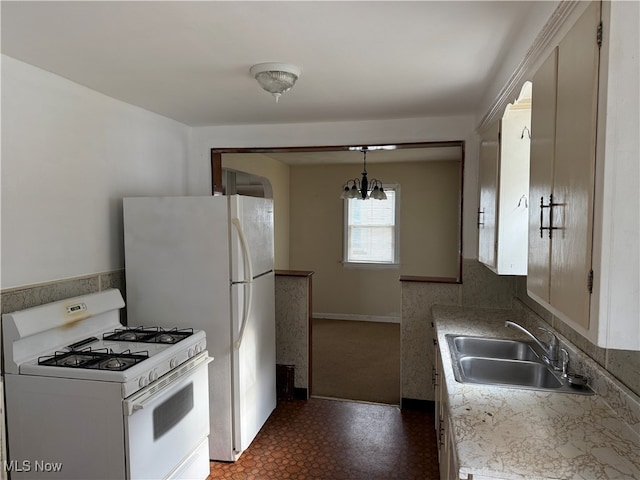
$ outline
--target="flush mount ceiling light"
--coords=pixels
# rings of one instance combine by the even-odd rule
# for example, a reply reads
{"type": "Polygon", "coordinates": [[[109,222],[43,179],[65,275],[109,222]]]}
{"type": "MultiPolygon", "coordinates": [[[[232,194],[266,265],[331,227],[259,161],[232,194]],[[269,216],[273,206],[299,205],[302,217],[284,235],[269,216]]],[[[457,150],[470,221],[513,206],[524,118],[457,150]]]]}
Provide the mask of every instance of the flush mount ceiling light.
{"type": "Polygon", "coordinates": [[[301,68],[293,65],[281,63],[261,63],[251,67],[250,72],[264,90],[272,94],[277,102],[280,96],[291,89],[301,74],[301,68]]]}
{"type": "Polygon", "coordinates": [[[382,182],[376,179],[367,180],[366,162],[366,158],[368,147],[360,147],[360,150],[363,154],[363,168],[362,177],[360,180],[357,178],[349,180],[345,183],[341,198],[344,199],[361,199],[365,200],[369,198],[383,200],[387,198],[386,194],[383,189],[382,182]]]}

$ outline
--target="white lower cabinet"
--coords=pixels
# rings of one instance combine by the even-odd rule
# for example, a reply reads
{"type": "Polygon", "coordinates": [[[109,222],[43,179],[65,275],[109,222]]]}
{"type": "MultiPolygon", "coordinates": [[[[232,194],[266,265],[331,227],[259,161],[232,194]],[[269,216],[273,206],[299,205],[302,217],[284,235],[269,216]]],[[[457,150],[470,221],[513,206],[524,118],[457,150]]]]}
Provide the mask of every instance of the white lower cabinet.
{"type": "Polygon", "coordinates": [[[458,469],[455,445],[451,432],[450,418],[448,414],[448,404],[445,378],[442,366],[441,356],[439,347],[436,344],[435,361],[435,366],[433,372],[433,382],[435,390],[435,424],[437,440],[440,480],[451,480],[458,479],[458,469]]]}
{"type": "Polygon", "coordinates": [[[450,418],[445,411],[443,426],[444,426],[443,435],[443,445],[444,453],[443,458],[444,460],[443,464],[444,466],[443,470],[440,474],[441,479],[450,480],[459,479],[455,444],[451,432],[450,418]]]}

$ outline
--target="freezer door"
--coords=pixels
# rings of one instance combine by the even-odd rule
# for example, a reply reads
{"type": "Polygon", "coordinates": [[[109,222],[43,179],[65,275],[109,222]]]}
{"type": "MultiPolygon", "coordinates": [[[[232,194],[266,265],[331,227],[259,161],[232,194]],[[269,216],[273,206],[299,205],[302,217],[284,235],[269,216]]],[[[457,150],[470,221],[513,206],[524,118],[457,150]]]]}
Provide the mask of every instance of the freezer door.
{"type": "MultiPolygon", "coordinates": [[[[124,236],[126,275],[127,308],[130,325],[156,325],[164,327],[189,327],[206,330],[208,344],[212,339],[212,328],[218,318],[228,325],[229,313],[229,251],[227,214],[227,203],[220,197],[133,197],[124,199],[124,236]]],[[[212,356],[218,359],[218,352],[212,352],[212,356]]]]}
{"type": "Polygon", "coordinates": [[[252,304],[249,309],[249,316],[246,320],[242,342],[235,342],[233,357],[233,395],[234,413],[233,422],[235,455],[239,456],[249,445],[276,406],[276,389],[275,366],[276,362],[275,323],[274,273],[269,273],[258,278],[248,285],[240,284],[232,286],[232,296],[235,307],[233,316],[236,335],[238,335],[241,328],[244,302],[249,289],[253,290],[251,294],[252,304]]]}
{"type": "Polygon", "coordinates": [[[237,224],[231,230],[231,256],[232,260],[231,281],[243,281],[250,280],[246,277],[248,269],[245,263],[245,254],[249,255],[251,263],[251,269],[254,277],[273,270],[274,266],[274,245],[273,202],[269,199],[232,195],[229,199],[230,218],[232,223],[237,219],[237,224]],[[243,252],[243,234],[246,245],[248,251],[243,252]]]}

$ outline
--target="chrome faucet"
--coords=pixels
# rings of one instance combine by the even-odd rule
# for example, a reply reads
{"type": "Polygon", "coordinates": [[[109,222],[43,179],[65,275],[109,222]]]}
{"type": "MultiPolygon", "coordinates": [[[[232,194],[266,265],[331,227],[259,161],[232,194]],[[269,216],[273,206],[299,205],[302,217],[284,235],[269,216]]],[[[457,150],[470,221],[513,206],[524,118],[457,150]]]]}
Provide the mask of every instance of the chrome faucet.
{"type": "Polygon", "coordinates": [[[559,370],[562,368],[559,364],[559,342],[557,337],[551,330],[541,327],[538,328],[548,334],[549,334],[549,342],[545,344],[537,338],[530,332],[520,325],[511,321],[505,321],[505,326],[507,327],[511,326],[519,330],[529,336],[544,352],[543,361],[553,368],[555,370],[559,370]]]}

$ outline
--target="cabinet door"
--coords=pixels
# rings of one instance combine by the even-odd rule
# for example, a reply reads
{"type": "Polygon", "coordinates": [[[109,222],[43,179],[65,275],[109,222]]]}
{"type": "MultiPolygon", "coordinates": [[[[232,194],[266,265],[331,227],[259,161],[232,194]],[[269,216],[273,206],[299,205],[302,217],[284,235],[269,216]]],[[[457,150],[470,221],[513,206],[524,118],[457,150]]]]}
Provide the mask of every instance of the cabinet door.
{"type": "Polygon", "coordinates": [[[540,230],[541,226],[548,226],[549,218],[549,208],[541,208],[541,201],[548,204],[552,189],[556,126],[557,47],[535,74],[532,81],[531,138],[530,150],[529,209],[529,234],[527,287],[529,294],[549,303],[551,239],[547,230],[540,230]]]}
{"type": "MultiPolygon", "coordinates": [[[[453,437],[451,434],[452,428],[449,416],[447,419],[446,440],[448,447],[448,453],[447,478],[450,480],[455,480],[459,479],[458,470],[459,470],[458,466],[456,448],[455,442],[453,437]]],[[[473,478],[476,478],[476,475],[473,475],[473,478]]]]}
{"type": "Polygon", "coordinates": [[[478,223],[479,234],[478,245],[478,260],[493,269],[496,267],[497,201],[499,146],[499,134],[500,122],[496,122],[483,134],[480,149],[479,184],[480,193],[479,198],[478,223]]]}
{"type": "Polygon", "coordinates": [[[441,359],[439,347],[436,342],[435,353],[435,366],[434,377],[435,399],[435,425],[438,454],[438,458],[441,464],[443,452],[441,443],[443,424],[443,407],[442,399],[443,391],[442,384],[444,380],[441,363],[441,359]]]}
{"type": "Polygon", "coordinates": [[[530,136],[530,97],[525,95],[506,108],[500,124],[500,154],[498,164],[498,185],[497,230],[496,273],[503,275],[527,275],[528,215],[530,136]]]}
{"type": "Polygon", "coordinates": [[[588,328],[590,295],[588,287],[588,279],[591,268],[593,213],[593,204],[599,53],[597,30],[600,19],[600,2],[593,2],[561,42],[558,51],[557,100],[556,129],[553,194],[553,226],[558,229],[553,231],[551,263],[550,304],[582,327],[588,328]]]}

